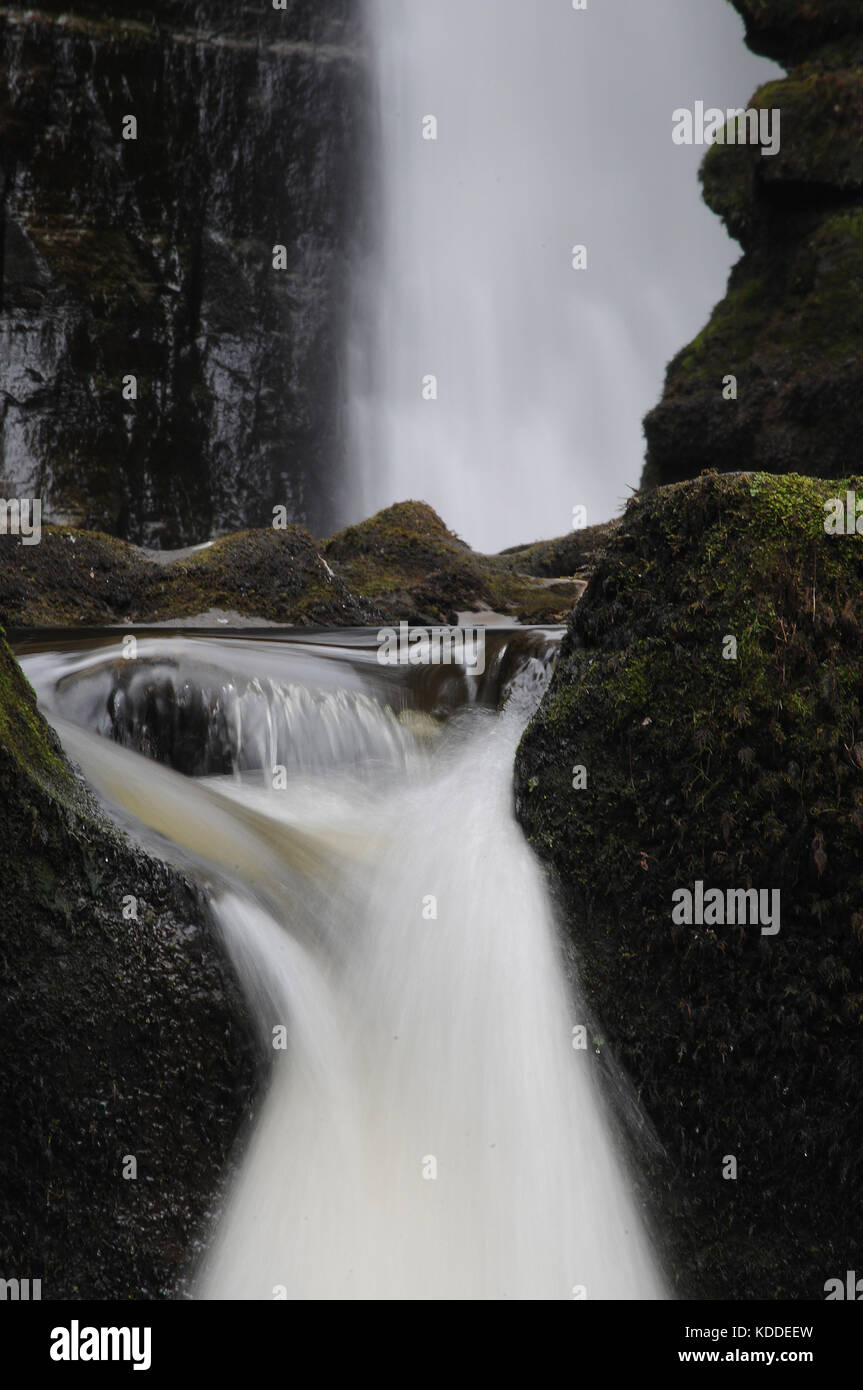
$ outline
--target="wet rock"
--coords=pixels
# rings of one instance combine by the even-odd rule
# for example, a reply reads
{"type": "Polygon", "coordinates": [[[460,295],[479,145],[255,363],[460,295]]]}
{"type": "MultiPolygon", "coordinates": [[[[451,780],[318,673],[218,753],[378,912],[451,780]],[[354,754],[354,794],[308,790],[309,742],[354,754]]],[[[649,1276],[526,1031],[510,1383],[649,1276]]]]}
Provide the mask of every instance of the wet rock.
{"type": "Polygon", "coordinates": [[[524,546],[511,547],[502,553],[502,558],[515,569],[522,573],[550,579],[589,573],[619,524],[617,519],[609,522],[574,529],[565,536],[524,546]]]}
{"type": "Polygon", "coordinates": [[[0,1083],[0,1267],[5,1277],[40,1279],[42,1299],[108,1298],[118,1300],[166,1297],[176,1290],[200,1238],[256,1092],[260,1063],[252,1025],[202,897],[183,877],[139,852],[104,819],[66,762],[5,642],[0,639],[0,787],[2,806],[4,908],[0,942],[0,1032],[4,1061],[0,1083]]]}
{"type": "Polygon", "coordinates": [[[324,530],[333,525],[342,446],[339,430],[342,324],[351,246],[362,234],[360,184],[366,103],[357,5],[343,0],[323,8],[293,1],[284,9],[164,1],[122,8],[86,3],[0,10],[0,478],[3,496],[42,497],[45,520],[94,528],[150,545],[177,546],[271,520],[273,506],[286,506],[291,520],[324,530]],[[137,139],[122,138],[128,115],[137,120],[137,139]],[[284,270],[273,269],[273,247],[284,246],[284,270]]]}

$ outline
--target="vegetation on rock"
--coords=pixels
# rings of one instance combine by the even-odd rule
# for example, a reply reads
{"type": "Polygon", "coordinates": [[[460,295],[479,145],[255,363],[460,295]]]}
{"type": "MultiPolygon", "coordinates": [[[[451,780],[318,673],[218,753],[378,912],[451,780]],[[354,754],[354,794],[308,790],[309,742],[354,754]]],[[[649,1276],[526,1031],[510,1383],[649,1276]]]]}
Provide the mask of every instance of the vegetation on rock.
{"type": "Polygon", "coordinates": [[[556,875],[588,1000],[658,1132],[666,1156],[644,1156],[677,1291],[697,1298],[820,1298],[826,1279],[860,1265],[863,1113],[859,1098],[863,1063],[863,883],[859,850],[863,819],[863,548],[859,536],[825,535],[823,501],[850,488],[863,495],[863,478],[835,482],[761,474],[706,477],[633,498],[572,619],[549,690],[517,753],[516,788],[519,815],[530,839],[556,875]],[[781,890],[781,931],[767,938],[755,927],[675,926],[671,893],[700,881],[707,887],[781,890]],[[726,1155],[738,1159],[737,1181],[722,1179],[726,1155]],[[573,790],[575,766],[587,769],[587,789],[573,790]],[[727,636],[737,638],[737,660],[722,657],[727,636]]]}

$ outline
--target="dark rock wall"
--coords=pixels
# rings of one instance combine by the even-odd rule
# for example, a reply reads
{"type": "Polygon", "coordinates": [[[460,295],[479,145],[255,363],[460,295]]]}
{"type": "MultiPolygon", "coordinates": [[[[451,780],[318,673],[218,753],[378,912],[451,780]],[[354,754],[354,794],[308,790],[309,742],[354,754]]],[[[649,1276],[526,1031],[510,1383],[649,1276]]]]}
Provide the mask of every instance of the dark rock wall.
{"type": "Polygon", "coordinates": [[[749,105],[782,112],[780,154],[764,158],[756,146],[716,145],[707,152],[701,175],[705,199],[746,251],[731,273],[726,297],[716,306],[708,326],[668,366],[663,399],[644,421],[648,449],[642,483],[648,487],[696,476],[704,467],[725,471],[752,469],[840,478],[851,466],[863,427],[863,8],[854,0],[733,0],[745,19],[750,46],[794,69],[787,78],[766,84],[749,105]],[[723,383],[732,374],[737,380],[737,399],[724,399],[723,383]]]}
{"type": "Polygon", "coordinates": [[[273,506],[286,505],[289,518],[323,532],[332,526],[340,466],[341,330],[353,238],[360,235],[359,182],[366,108],[355,3],[228,5],[178,3],[145,6],[56,5],[25,13],[0,7],[0,480],[3,496],[42,497],[44,521],[73,521],[144,543],[171,546],[271,520],[273,506]],[[123,400],[123,376],[137,376],[138,400],[123,400]],[[123,117],[137,116],[137,140],[123,140],[123,117]],[[287,248],[287,269],[273,269],[273,246],[287,248]]]}

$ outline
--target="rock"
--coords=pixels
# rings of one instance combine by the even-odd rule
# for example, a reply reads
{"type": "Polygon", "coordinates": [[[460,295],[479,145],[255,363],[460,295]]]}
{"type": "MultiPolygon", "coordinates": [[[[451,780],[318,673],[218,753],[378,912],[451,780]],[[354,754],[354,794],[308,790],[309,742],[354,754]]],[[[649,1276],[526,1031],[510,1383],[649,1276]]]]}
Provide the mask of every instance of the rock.
{"type": "Polygon", "coordinates": [[[158,0],[116,13],[116,5],[55,3],[32,10],[0,7],[0,245],[0,480],[3,496],[42,497],[45,520],[106,531],[144,544],[174,547],[271,520],[273,506],[286,505],[291,520],[322,530],[332,526],[342,447],[339,425],[342,326],[351,248],[363,235],[360,187],[367,97],[355,0],[335,0],[324,8],[293,0],[284,9],[158,0]],[[123,139],[124,116],[137,119],[137,139],[123,139]],[[286,247],[286,269],[272,267],[275,245],[286,247]],[[124,378],[136,377],[137,399],[124,399],[124,378]]]}
{"type": "Polygon", "coordinates": [[[299,526],[267,527],[224,537],[192,553],[151,555],[111,536],[64,527],[42,527],[39,544],[24,544],[18,535],[0,535],[0,620],[10,627],[182,622],[216,612],[275,624],[326,626],[378,625],[407,619],[422,625],[450,624],[458,611],[490,609],[519,621],[554,622],[566,617],[582,586],[570,583],[554,584],[521,571],[519,556],[480,556],[451,533],[426,503],[401,503],[320,543],[299,526]]]}
{"type": "Polygon", "coordinates": [[[863,973],[863,878],[859,852],[863,807],[860,760],[863,552],[858,535],[825,535],[823,502],[862,481],[714,474],[632,499],[571,620],[552,682],[516,756],[516,800],[521,824],[558,882],[570,948],[603,1035],[630,1078],[666,1152],[640,1154],[677,1293],[694,1298],[823,1298],[824,1282],[860,1265],[863,1176],[863,1043],[860,983],[863,973]],[[781,890],[781,928],[771,937],[752,926],[685,926],[672,922],[672,894],[700,882],[714,888],[781,890]],[[737,1180],[722,1180],[725,1157],[737,1159],[737,1180]],[[573,790],[575,766],[586,768],[587,789],[573,790]]]}
{"type": "Polygon", "coordinates": [[[467,610],[508,614],[522,622],[552,622],[564,619],[578,596],[578,590],[555,593],[536,579],[529,563],[522,569],[518,553],[486,557],[475,552],[447,528],[429,505],[411,500],[387,508],[361,524],[344,529],[325,543],[324,554],[357,594],[374,603],[389,624],[404,619],[422,626],[454,623],[457,612],[467,610]]]}
{"type": "Polygon", "coordinates": [[[4,1060],[0,1082],[0,1269],[5,1277],[40,1279],[42,1299],[153,1299],[176,1292],[228,1168],[229,1155],[254,1099],[261,1064],[251,1022],[201,895],[181,876],[137,850],[104,818],[65,761],[53,734],[36,711],[34,695],[0,635],[0,786],[2,809],[4,908],[0,947],[0,1035],[4,1060]],[[129,1156],[137,1159],[137,1177],[123,1177],[129,1156]],[[131,897],[136,901],[136,919],[123,916],[131,897]]]}
{"type": "Polygon", "coordinates": [[[502,553],[502,558],[519,572],[549,579],[588,572],[594,567],[605,546],[620,523],[616,520],[574,529],[564,536],[547,541],[536,542],[531,545],[510,547],[502,553]]]}
{"type": "Polygon", "coordinates": [[[863,13],[855,0],[731,0],[745,21],[747,44],[753,51],[774,59],[784,66],[801,61],[809,53],[822,46],[858,37],[863,38],[863,13]]]}
{"type": "Polygon", "coordinates": [[[644,420],[647,454],[642,483],[645,488],[693,477],[706,467],[726,471],[746,469],[839,478],[845,473],[863,428],[863,156],[863,11],[855,4],[736,0],[755,50],[799,64],[786,79],[762,86],[749,105],[781,113],[781,149],[774,157],[763,157],[755,145],[713,145],[700,171],[705,199],[746,251],[731,273],[726,297],[716,306],[708,325],[668,366],[663,398],[644,420]]]}
{"type": "Polygon", "coordinates": [[[175,622],[216,610],[230,610],[244,618],[266,619],[273,624],[331,626],[375,623],[381,618],[374,606],[350,591],[343,579],[327,566],[311,537],[302,528],[289,526],[281,530],[264,528],[228,536],[201,550],[168,563],[157,562],[129,544],[106,535],[67,528],[43,528],[39,546],[25,546],[17,536],[0,536],[0,614],[8,627],[157,622],[175,622]]]}

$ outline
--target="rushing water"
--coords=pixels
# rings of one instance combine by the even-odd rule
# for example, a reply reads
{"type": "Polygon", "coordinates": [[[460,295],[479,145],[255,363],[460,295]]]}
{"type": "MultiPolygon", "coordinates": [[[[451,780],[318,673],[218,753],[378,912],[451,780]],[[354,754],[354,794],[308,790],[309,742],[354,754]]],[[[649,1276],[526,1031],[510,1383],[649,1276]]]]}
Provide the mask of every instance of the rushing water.
{"type": "Polygon", "coordinates": [[[193,1289],[202,1298],[381,1299],[539,1299],[663,1297],[664,1288],[598,1093],[593,1052],[573,1050],[572,1030],[585,1016],[561,966],[548,887],[512,816],[511,771],[515,742],[551,668],[556,633],[496,634],[483,681],[455,670],[384,669],[361,633],[315,641],[157,636],[140,640],[135,661],[122,660],[118,639],[82,639],[25,654],[24,667],[72,757],[105,799],[142,839],[203,878],[272,1063],[267,1089],[230,1190],[197,1267],[193,1289]]]}

